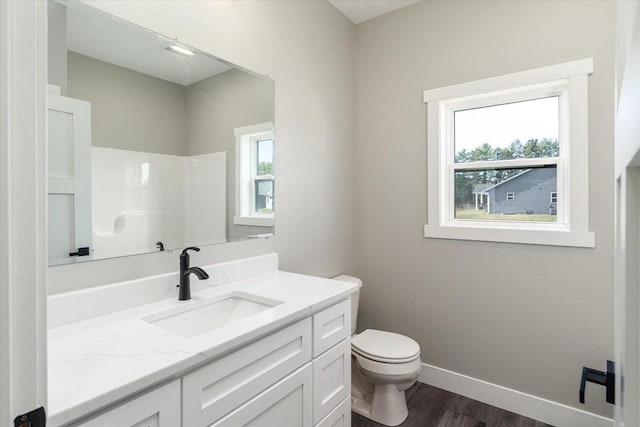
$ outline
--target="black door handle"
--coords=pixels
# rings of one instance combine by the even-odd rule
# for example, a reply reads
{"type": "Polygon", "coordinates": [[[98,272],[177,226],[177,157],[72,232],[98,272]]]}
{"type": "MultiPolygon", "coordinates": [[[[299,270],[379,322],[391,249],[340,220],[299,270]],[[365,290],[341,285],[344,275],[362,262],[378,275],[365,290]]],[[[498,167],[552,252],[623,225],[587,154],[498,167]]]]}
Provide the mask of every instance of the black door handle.
{"type": "Polygon", "coordinates": [[[579,402],[585,404],[585,394],[586,382],[590,382],[601,385],[606,386],[606,401],[611,404],[615,404],[615,366],[613,361],[607,360],[607,368],[606,372],[599,371],[588,367],[583,367],[582,372],[579,394],[579,402]]]}
{"type": "Polygon", "coordinates": [[[86,256],[90,255],[90,248],[88,247],[80,247],[77,252],[75,252],[69,253],[69,256],[77,256],[81,257],[82,256],[86,256]]]}

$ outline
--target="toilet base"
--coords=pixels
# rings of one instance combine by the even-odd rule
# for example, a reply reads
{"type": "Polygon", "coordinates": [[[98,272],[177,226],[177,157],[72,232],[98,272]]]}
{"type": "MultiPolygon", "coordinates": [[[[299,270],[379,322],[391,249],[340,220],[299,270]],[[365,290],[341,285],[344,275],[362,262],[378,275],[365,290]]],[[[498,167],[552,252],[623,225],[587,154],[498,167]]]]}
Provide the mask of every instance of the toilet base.
{"type": "Polygon", "coordinates": [[[405,421],[408,415],[408,410],[404,391],[399,391],[395,384],[380,384],[376,385],[373,393],[352,393],[351,401],[352,407],[352,411],[356,413],[381,424],[393,427],[398,425],[405,421]]]}
{"type": "Polygon", "coordinates": [[[419,375],[421,364],[419,353],[412,359],[402,363],[389,363],[372,360],[352,350],[351,400],[352,406],[352,411],[376,422],[391,427],[397,426],[405,421],[408,416],[408,410],[405,395],[405,391],[415,383],[419,375]]]}

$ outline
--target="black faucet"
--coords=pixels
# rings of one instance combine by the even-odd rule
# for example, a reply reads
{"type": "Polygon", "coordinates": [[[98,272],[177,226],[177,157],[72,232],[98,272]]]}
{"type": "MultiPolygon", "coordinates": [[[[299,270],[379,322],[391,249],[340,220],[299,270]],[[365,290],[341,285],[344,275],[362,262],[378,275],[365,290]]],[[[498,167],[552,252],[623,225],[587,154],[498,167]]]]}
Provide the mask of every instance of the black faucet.
{"type": "Polygon", "coordinates": [[[180,260],[179,292],[179,300],[191,300],[190,285],[190,275],[194,274],[201,280],[209,279],[209,275],[205,271],[198,267],[190,267],[189,264],[190,263],[188,251],[193,250],[198,252],[201,250],[197,247],[189,247],[183,250],[179,258],[180,260]]]}

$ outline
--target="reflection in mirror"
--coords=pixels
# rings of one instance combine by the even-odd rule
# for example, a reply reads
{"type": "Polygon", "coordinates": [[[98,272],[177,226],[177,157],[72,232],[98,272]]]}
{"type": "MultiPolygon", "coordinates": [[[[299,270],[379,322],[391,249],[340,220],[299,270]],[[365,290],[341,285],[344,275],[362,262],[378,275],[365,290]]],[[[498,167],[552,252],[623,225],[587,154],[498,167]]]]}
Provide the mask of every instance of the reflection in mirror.
{"type": "Polygon", "coordinates": [[[159,251],[193,245],[204,245],[248,238],[273,236],[275,201],[273,100],[275,91],[270,79],[248,72],[191,47],[124,21],[79,2],[48,0],[49,45],[48,146],[48,212],[50,265],[159,251]]]}

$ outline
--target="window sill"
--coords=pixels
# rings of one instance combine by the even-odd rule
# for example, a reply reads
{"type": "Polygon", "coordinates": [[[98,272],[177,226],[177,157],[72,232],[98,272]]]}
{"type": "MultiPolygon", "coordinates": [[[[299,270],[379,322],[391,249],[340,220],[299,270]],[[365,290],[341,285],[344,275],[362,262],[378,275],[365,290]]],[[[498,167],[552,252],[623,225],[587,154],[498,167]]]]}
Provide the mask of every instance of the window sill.
{"type": "Polygon", "coordinates": [[[487,226],[479,227],[459,226],[439,225],[441,226],[424,225],[424,237],[431,238],[482,241],[527,244],[574,247],[591,248],[595,248],[595,233],[589,232],[572,231],[553,229],[529,229],[494,227],[487,226]]]}
{"type": "Polygon", "coordinates": [[[234,216],[234,224],[237,225],[258,226],[263,227],[272,227],[274,224],[274,217],[272,216],[267,217],[249,216],[234,216]]]}

